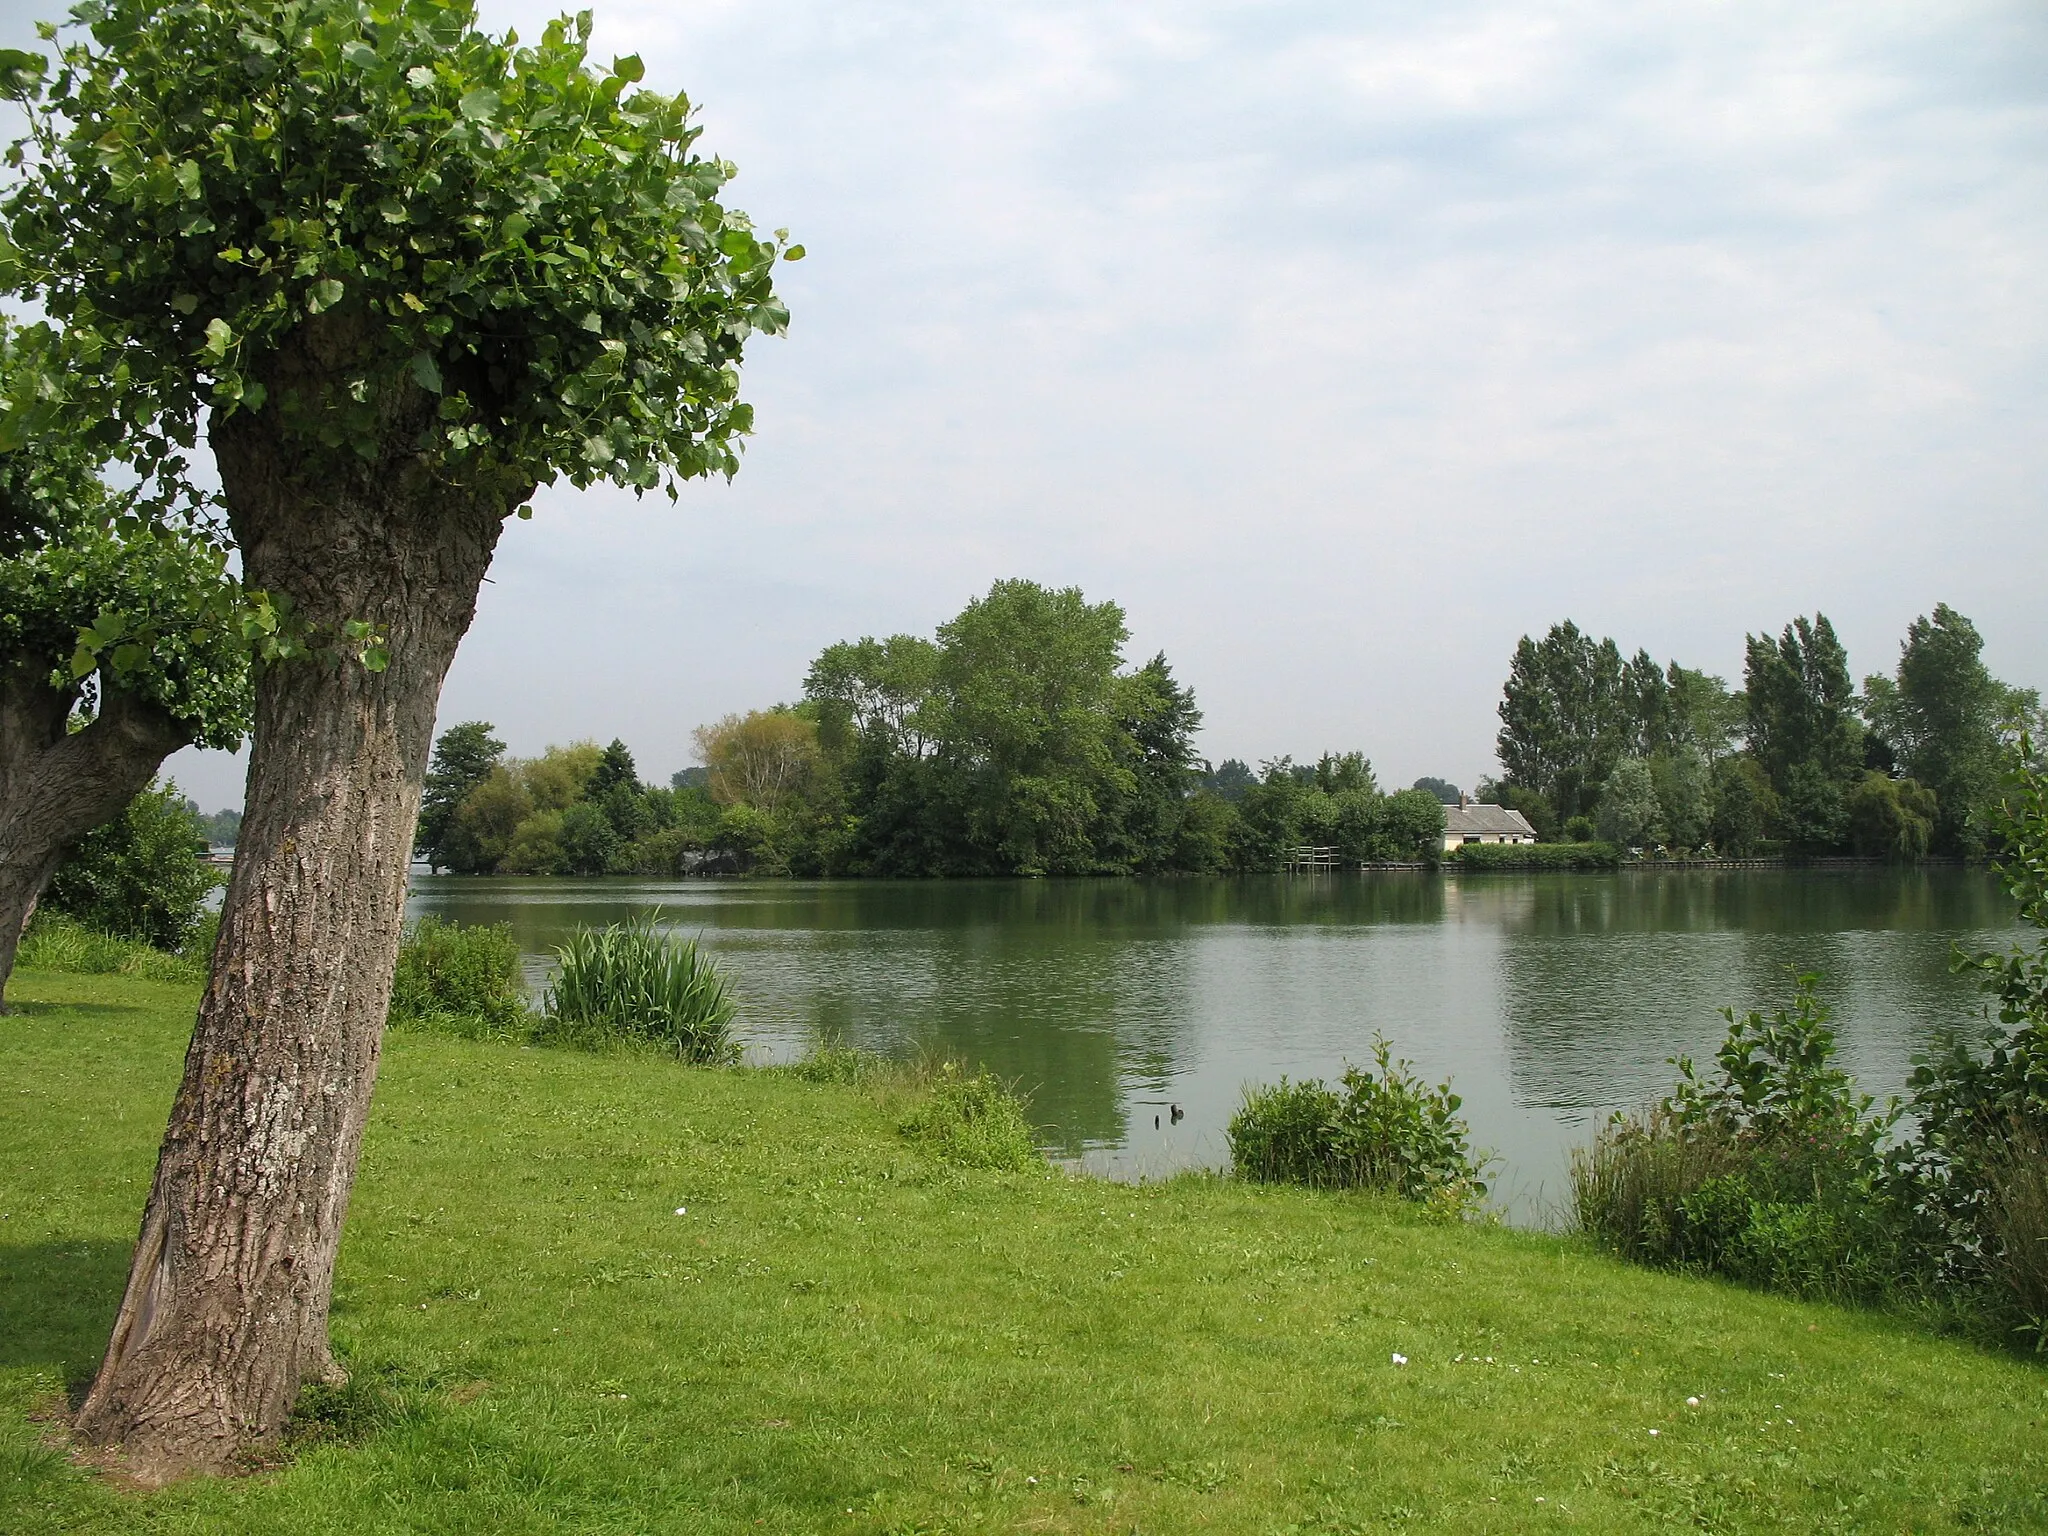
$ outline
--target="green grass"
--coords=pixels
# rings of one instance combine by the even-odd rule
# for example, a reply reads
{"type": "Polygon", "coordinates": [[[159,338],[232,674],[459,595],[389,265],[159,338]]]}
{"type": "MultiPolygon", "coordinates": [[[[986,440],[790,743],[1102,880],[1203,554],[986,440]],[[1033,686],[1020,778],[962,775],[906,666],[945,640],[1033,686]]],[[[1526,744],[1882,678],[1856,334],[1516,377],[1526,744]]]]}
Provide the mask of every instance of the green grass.
{"type": "Polygon", "coordinates": [[[296,1454],[261,1474],[137,1495],[101,1483],[41,1449],[31,1413],[88,1376],[112,1313],[191,1015],[193,990],[134,979],[26,972],[13,985],[25,1012],[0,1025],[0,1531],[172,1533],[1137,1532],[2030,1530],[2048,1528],[2048,1370],[1921,1333],[1893,1320],[1628,1267],[1558,1238],[1434,1224],[1380,1198],[1191,1178],[1140,1187],[938,1163],[908,1143],[872,1086],[403,1033],[391,1036],[340,1267],[333,1327],[357,1381],[322,1401],[296,1454]]]}

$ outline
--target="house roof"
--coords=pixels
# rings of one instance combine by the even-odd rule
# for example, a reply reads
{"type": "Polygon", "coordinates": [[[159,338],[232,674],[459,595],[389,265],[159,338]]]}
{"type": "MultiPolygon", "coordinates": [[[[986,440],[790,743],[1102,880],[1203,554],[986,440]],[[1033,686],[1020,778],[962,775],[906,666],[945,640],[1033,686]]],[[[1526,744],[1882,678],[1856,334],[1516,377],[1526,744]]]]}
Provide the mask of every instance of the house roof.
{"type": "Polygon", "coordinates": [[[1492,804],[1473,804],[1464,806],[1450,805],[1445,807],[1445,836],[1535,836],[1534,828],[1520,812],[1492,804]]]}

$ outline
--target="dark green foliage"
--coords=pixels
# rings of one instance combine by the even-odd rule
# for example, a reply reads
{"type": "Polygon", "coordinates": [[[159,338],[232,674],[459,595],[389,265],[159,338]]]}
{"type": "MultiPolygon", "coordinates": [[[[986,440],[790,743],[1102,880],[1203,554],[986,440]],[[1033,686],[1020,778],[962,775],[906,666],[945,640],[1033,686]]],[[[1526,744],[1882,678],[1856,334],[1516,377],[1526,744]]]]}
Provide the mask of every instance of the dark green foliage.
{"type": "Polygon", "coordinates": [[[1903,862],[1915,862],[1928,854],[1936,823],[1937,805],[1935,794],[1912,779],[1896,779],[1867,770],[1845,798],[1844,807],[1852,849],[1859,855],[1903,862]]]}
{"type": "Polygon", "coordinates": [[[414,851],[437,869],[452,869],[461,873],[477,873],[481,862],[473,834],[458,824],[457,815],[464,800],[491,776],[505,749],[505,743],[494,736],[489,722],[478,721],[461,723],[440,734],[426,780],[414,851]]]}
{"type": "Polygon", "coordinates": [[[1447,858],[1449,866],[1470,871],[1499,870],[1592,870],[1617,868],[1621,861],[1621,850],[1610,842],[1577,842],[1524,844],[1468,844],[1451,851],[1447,858]]]}
{"type": "Polygon", "coordinates": [[[210,815],[200,813],[196,804],[188,800],[187,805],[192,812],[202,835],[211,846],[234,847],[238,840],[243,814],[239,809],[227,808],[210,815]]]}
{"type": "Polygon", "coordinates": [[[1573,1163],[1575,1210],[1580,1228],[1613,1250],[1639,1260],[1713,1270],[1751,1283],[1805,1294],[1876,1300],[1896,1290],[1926,1265],[1929,1237],[1884,1145],[1901,1112],[1897,1103],[1879,1112],[1835,1063],[1836,1038],[1812,975],[1798,981],[1793,1006],[1770,1015],[1725,1011],[1730,1031],[1717,1053],[1718,1074],[1704,1078],[1683,1058],[1674,1093],[1648,1116],[1617,1117],[1573,1163]]]}
{"type": "Polygon", "coordinates": [[[467,926],[428,915],[414,923],[401,944],[394,977],[390,1017],[393,1023],[420,1026],[472,1038],[505,1038],[521,1033],[529,1021],[519,947],[508,925],[467,926]]]}
{"type": "Polygon", "coordinates": [[[1203,787],[1220,799],[1232,803],[1241,800],[1246,791],[1259,780],[1246,763],[1237,759],[1227,759],[1203,776],[1203,787]]]}
{"type": "Polygon", "coordinates": [[[491,776],[505,749],[505,743],[495,737],[490,722],[474,721],[455,725],[439,736],[426,782],[415,840],[415,852],[437,869],[449,869],[459,873],[479,873],[488,868],[474,830],[462,824],[457,816],[464,801],[491,776]]]}
{"type": "Polygon", "coordinates": [[[1848,841],[1845,795],[1862,768],[1862,729],[1846,655],[1825,615],[1793,620],[1774,643],[1768,636],[1748,636],[1745,669],[1748,746],[1778,798],[1783,835],[1797,853],[1818,854],[1840,851],[1848,841]]]}
{"type": "Polygon", "coordinates": [[[708,1066],[738,1060],[740,1048],[731,1028],[738,1008],[725,978],[695,942],[657,933],[651,916],[597,930],[581,928],[556,953],[558,970],[546,993],[544,1015],[535,1032],[538,1040],[595,1048],[621,1042],[646,1042],[672,1050],[679,1059],[708,1066]]]}
{"type": "Polygon", "coordinates": [[[1724,757],[1713,766],[1711,777],[1712,807],[1710,825],[1712,840],[1717,852],[1727,857],[1739,858],[1752,856],[1778,819],[1778,798],[1763,770],[1755,759],[1745,754],[1724,757]]]}
{"type": "Polygon", "coordinates": [[[1446,1083],[1432,1088],[1409,1072],[1409,1062],[1393,1060],[1387,1040],[1375,1038],[1373,1071],[1347,1068],[1337,1089],[1315,1080],[1249,1089],[1227,1129],[1233,1164],[1241,1176],[1264,1182],[1291,1182],[1331,1188],[1366,1188],[1459,1210],[1484,1197],[1483,1164],[1471,1155],[1465,1123],[1457,1114],[1461,1102],[1446,1083]]]}
{"type": "Polygon", "coordinates": [[[70,915],[86,927],[169,951],[184,949],[202,921],[207,896],[225,882],[225,872],[202,862],[207,846],[198,823],[174,785],[160,784],[135,797],[121,817],[94,830],[76,844],[49,884],[42,901],[50,910],[70,915]]]}
{"type": "Polygon", "coordinates": [[[1935,810],[1931,847],[1940,853],[1975,854],[1983,850],[1997,802],[2002,726],[2038,708],[2038,696],[2031,690],[2012,690],[1993,678],[1981,661],[1982,638],[1970,620],[1945,604],[1937,604],[1931,619],[1923,615],[1909,626],[1895,678],[1866,677],[1864,714],[1889,763],[1884,771],[1909,775],[1933,793],[1935,810]]]}
{"type": "Polygon", "coordinates": [[[561,854],[561,872],[574,875],[600,875],[610,872],[621,850],[621,839],[604,807],[584,799],[562,811],[558,835],[561,854]]]}
{"type": "Polygon", "coordinates": [[[1416,790],[1429,793],[1442,804],[1454,805],[1459,803],[1461,792],[1457,786],[1441,778],[1426,776],[1416,780],[1412,786],[1416,790]]]}

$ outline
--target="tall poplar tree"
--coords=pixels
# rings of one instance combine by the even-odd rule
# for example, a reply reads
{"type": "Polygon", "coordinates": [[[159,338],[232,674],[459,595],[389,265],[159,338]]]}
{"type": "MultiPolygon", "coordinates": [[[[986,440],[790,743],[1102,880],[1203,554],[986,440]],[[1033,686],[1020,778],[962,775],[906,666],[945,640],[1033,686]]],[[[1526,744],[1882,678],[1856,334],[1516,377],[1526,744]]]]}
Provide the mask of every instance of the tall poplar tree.
{"type": "MultiPolygon", "coordinates": [[[[19,184],[6,201],[14,286],[64,329],[66,413],[100,423],[145,474],[170,469],[205,430],[246,580],[280,604],[308,656],[260,669],[246,811],[218,946],[108,1349],[76,1422],[85,1441],[117,1448],[143,1477],[230,1465],[241,1445],[278,1434],[305,1379],[333,1375],[327,1324],[332,1270],[374,1081],[437,697],[504,525],[544,482],[611,482],[644,490],[735,468],[751,413],[736,397],[742,344],[787,323],[771,275],[785,249],[721,200],[733,166],[698,153],[688,101],[644,87],[638,58],[592,63],[589,14],[550,23],[535,43],[483,34],[467,0],[85,0],[47,90],[31,102],[19,184]]],[[[38,61],[0,59],[0,76],[27,92],[38,61]]]]}

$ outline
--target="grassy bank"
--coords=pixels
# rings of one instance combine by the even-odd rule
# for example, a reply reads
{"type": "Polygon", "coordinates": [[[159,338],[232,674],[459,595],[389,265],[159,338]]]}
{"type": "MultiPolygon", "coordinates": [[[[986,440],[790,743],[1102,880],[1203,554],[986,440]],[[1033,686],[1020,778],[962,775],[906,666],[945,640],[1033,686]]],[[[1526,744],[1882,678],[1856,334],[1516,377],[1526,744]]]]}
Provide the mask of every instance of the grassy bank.
{"type": "Polygon", "coordinates": [[[90,1479],[41,1447],[31,1414],[83,1380],[103,1343],[191,1018],[191,987],[28,971],[10,989],[24,1013],[0,1025],[0,1531],[27,1532],[1224,1532],[2048,1529],[2048,1370],[1929,1337],[1884,1319],[1631,1268],[1539,1234],[1433,1225],[1381,1199],[1189,1178],[1143,1188],[945,1165],[909,1144],[870,1091],[765,1072],[688,1070],[665,1060],[392,1035],[336,1286],[335,1331],[357,1385],[324,1403],[293,1458],[256,1475],[135,1496],[90,1479]]]}

